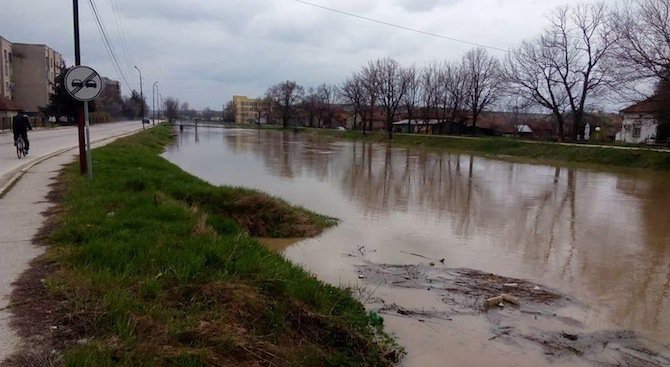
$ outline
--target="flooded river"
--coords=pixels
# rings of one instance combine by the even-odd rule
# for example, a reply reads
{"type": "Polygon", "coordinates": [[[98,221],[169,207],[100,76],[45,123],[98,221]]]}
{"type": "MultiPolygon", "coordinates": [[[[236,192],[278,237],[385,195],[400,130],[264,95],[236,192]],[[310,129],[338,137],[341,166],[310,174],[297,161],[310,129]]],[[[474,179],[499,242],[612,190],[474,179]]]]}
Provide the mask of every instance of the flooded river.
{"type": "Polygon", "coordinates": [[[358,142],[317,140],[299,133],[267,131],[186,128],[163,156],[187,171],[212,183],[256,188],[317,212],[341,219],[341,224],[317,238],[300,241],[275,241],[270,245],[326,282],[353,287],[369,308],[383,310],[387,329],[408,349],[402,366],[535,366],[549,364],[556,366],[593,365],[570,357],[557,359],[541,345],[510,340],[503,335],[511,326],[536,331],[538,316],[528,320],[499,313],[490,314],[457,312],[440,292],[428,288],[394,287],[388,282],[373,279],[359,267],[368,264],[416,265],[434,271],[465,268],[529,281],[570,297],[574,302],[557,310],[555,316],[570,316],[571,326],[546,322],[546,328],[562,332],[578,324],[581,333],[608,330],[628,330],[666,345],[670,344],[670,174],[638,171],[612,172],[507,162],[474,156],[358,142]],[[389,309],[440,312],[443,317],[411,317],[389,309]]]}

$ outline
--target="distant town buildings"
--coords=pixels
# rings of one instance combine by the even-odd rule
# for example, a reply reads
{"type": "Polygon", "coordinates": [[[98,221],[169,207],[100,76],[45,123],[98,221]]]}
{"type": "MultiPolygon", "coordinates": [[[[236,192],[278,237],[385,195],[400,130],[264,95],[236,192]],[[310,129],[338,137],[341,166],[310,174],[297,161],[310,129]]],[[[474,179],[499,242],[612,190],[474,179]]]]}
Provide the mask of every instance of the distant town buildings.
{"type": "Polygon", "coordinates": [[[235,109],[235,123],[240,124],[247,124],[262,123],[266,122],[265,116],[262,116],[264,109],[268,108],[267,102],[262,99],[254,99],[243,96],[233,96],[233,105],[235,109]]]}
{"type": "MultiPolygon", "coordinates": [[[[50,94],[54,91],[55,79],[64,63],[62,55],[46,45],[38,44],[13,43],[0,36],[0,49],[2,53],[2,61],[0,65],[0,96],[7,100],[11,101],[11,105],[16,106],[30,113],[38,113],[41,107],[45,107],[48,103],[50,94]]],[[[4,111],[5,115],[9,115],[8,111],[4,111]]]]}

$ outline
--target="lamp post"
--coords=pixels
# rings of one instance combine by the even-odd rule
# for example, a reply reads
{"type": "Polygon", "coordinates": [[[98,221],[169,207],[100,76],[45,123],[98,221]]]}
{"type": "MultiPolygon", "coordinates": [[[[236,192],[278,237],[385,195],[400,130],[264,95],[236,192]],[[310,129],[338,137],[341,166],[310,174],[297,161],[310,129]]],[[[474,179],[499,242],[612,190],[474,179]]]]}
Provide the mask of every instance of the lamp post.
{"type": "Polygon", "coordinates": [[[153,123],[151,124],[155,125],[156,115],[156,101],[155,103],[156,97],[156,91],[158,88],[158,81],[156,81],[153,83],[152,90],[152,94],[153,114],[153,123]]]}
{"type": "Polygon", "coordinates": [[[142,117],[141,121],[143,129],[144,129],[144,117],[145,113],[144,108],[143,89],[142,84],[142,74],[140,69],[136,66],[133,67],[138,71],[139,75],[140,83],[140,88],[141,108],[141,113],[142,117]]]}

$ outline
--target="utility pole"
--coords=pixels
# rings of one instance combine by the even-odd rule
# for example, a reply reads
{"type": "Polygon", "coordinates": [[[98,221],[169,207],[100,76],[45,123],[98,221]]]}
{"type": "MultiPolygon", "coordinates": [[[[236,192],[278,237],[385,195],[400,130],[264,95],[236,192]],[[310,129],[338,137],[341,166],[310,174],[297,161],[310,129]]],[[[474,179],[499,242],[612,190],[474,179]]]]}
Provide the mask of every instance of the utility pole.
{"type": "Polygon", "coordinates": [[[133,67],[138,71],[139,75],[140,83],[140,88],[141,108],[141,115],[142,115],[141,120],[142,126],[144,130],[144,118],[145,114],[144,107],[143,91],[142,80],[142,74],[140,69],[136,66],[133,67]]]}
{"type": "MultiPolygon", "coordinates": [[[[86,146],[84,126],[85,128],[85,114],[87,114],[87,102],[82,102],[81,106],[78,110],[77,118],[79,149],[80,173],[84,174],[88,172],[87,158],[85,144],[86,146]]],[[[74,39],[75,61],[75,66],[81,65],[80,43],[79,26],[79,17],[78,0],[73,0],[74,39]]]]}

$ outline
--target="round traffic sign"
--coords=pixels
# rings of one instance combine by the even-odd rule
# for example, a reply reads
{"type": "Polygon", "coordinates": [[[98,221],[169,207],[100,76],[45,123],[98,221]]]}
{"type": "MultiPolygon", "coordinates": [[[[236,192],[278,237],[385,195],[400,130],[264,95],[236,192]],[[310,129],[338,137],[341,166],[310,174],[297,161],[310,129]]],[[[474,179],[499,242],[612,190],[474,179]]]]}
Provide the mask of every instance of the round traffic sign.
{"type": "Polygon", "coordinates": [[[85,66],[75,66],[68,71],[65,76],[65,87],[68,93],[75,99],[81,101],[89,101],[94,99],[102,92],[102,80],[98,73],[92,68],[85,66]]]}

